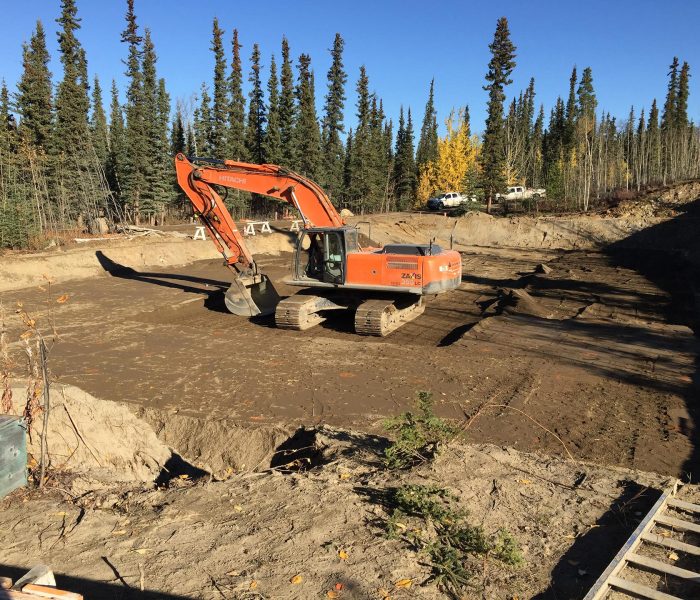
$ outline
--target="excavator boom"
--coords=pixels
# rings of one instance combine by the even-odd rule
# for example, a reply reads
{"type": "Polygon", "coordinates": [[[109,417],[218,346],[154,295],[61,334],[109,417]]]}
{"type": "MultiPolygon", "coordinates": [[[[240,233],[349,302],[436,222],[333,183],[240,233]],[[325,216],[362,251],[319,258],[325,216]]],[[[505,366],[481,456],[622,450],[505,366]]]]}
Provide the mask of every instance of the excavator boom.
{"type": "Polygon", "coordinates": [[[194,159],[194,164],[181,152],[174,157],[178,183],[188,197],[215,244],[224,257],[227,265],[234,273],[234,280],[225,297],[227,308],[236,315],[249,316],[272,314],[279,300],[273,285],[266,276],[258,272],[257,266],[224,202],[217,192],[216,187],[231,188],[264,195],[288,202],[298,210],[306,227],[316,226],[339,227],[343,225],[342,219],[323,190],[313,182],[295,173],[274,165],[260,165],[210,159],[194,159]]]}

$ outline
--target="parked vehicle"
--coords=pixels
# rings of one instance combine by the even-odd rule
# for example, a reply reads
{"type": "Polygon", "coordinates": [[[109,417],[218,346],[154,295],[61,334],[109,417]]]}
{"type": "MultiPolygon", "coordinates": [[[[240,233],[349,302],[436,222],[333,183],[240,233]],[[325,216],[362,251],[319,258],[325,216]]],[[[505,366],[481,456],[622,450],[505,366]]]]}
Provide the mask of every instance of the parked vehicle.
{"type": "Polygon", "coordinates": [[[468,202],[475,202],[477,201],[475,197],[466,197],[457,192],[448,192],[429,199],[427,205],[430,210],[442,210],[446,208],[451,208],[456,207],[468,202]]]}
{"type": "Polygon", "coordinates": [[[542,188],[535,189],[522,186],[510,186],[506,194],[496,194],[496,200],[516,201],[519,200],[536,199],[535,200],[546,197],[546,190],[542,188]]]}

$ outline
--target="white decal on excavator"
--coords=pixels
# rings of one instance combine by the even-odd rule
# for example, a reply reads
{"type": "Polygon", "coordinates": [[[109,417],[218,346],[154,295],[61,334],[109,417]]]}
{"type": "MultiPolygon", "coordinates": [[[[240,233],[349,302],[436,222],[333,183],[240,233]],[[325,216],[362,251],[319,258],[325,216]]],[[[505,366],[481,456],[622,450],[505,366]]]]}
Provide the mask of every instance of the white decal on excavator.
{"type": "Polygon", "coordinates": [[[235,184],[244,184],[248,181],[247,180],[246,178],[236,177],[228,175],[221,175],[220,178],[222,182],[225,182],[235,184]]]}

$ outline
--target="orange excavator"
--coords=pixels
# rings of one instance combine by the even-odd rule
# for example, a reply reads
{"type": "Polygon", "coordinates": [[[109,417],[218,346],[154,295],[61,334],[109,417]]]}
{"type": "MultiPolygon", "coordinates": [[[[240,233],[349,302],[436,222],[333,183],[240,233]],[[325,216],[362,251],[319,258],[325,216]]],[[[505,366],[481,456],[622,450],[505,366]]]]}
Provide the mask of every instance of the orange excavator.
{"type": "Polygon", "coordinates": [[[250,316],[274,314],[276,326],[283,329],[305,330],[323,321],[327,310],[355,310],[355,331],[363,335],[384,336],[423,313],[425,308],[424,297],[455,289],[461,283],[461,258],[458,252],[444,249],[434,244],[392,244],[381,247],[361,247],[357,228],[346,225],[323,190],[309,179],[278,166],[266,164],[261,165],[225,160],[189,158],[180,152],[175,158],[177,180],[234,275],[233,283],[224,297],[229,311],[237,315],[250,316]],[[299,212],[303,225],[297,239],[292,274],[284,283],[304,288],[300,293],[281,299],[269,278],[261,272],[218,192],[219,188],[229,188],[266,196],[291,204],[299,212]]]}

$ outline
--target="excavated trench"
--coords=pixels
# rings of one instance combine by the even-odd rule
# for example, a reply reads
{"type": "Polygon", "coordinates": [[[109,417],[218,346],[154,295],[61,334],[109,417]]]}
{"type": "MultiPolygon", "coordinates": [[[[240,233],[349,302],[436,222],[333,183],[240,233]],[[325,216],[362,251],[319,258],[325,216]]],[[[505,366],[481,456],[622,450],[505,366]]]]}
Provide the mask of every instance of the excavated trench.
{"type": "MultiPolygon", "coordinates": [[[[224,480],[233,475],[274,469],[282,473],[303,472],[323,464],[325,444],[317,438],[317,428],[286,428],[275,426],[242,427],[225,419],[214,420],[98,399],[74,386],[60,386],[60,393],[55,386],[47,434],[50,467],[58,471],[71,473],[87,485],[136,484],[154,484],[158,487],[167,487],[175,480],[224,480]]],[[[28,454],[36,461],[39,457],[42,425],[39,419],[28,437],[28,454]]],[[[15,414],[20,414],[23,408],[20,403],[26,393],[24,388],[14,387],[13,392],[15,414]]]]}

